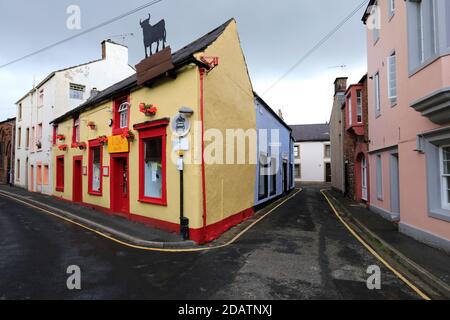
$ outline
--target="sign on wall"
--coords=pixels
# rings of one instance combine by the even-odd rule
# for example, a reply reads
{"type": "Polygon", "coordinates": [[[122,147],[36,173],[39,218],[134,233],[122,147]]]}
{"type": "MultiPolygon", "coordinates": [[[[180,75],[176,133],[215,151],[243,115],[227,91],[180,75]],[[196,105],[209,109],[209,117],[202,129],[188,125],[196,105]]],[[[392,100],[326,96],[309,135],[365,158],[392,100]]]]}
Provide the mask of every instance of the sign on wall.
{"type": "Polygon", "coordinates": [[[108,137],[108,151],[110,154],[121,153],[128,153],[129,151],[129,145],[128,140],[120,135],[115,135],[117,136],[112,136],[108,137]]]}

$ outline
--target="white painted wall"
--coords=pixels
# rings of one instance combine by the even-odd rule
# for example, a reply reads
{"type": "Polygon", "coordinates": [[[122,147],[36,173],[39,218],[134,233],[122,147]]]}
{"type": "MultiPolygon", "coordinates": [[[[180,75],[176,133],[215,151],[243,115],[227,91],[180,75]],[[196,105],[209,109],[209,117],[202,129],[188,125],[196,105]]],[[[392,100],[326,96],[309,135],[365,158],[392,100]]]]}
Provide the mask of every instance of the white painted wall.
{"type": "Polygon", "coordinates": [[[299,142],[300,148],[301,177],[300,181],[307,182],[325,182],[325,163],[330,163],[331,158],[325,158],[325,145],[329,145],[329,142],[299,142]]]}
{"type": "Polygon", "coordinates": [[[49,80],[16,104],[22,103],[22,120],[17,119],[16,134],[17,140],[18,128],[21,128],[22,140],[21,147],[16,144],[15,165],[20,158],[20,179],[17,179],[17,170],[16,168],[15,185],[46,194],[53,194],[52,160],[51,156],[53,129],[49,122],[75,108],[86,101],[89,97],[92,89],[96,88],[100,91],[132,75],[136,72],[128,63],[128,48],[111,42],[104,42],[106,56],[101,60],[58,72],[49,80]],[[36,137],[30,137],[30,146],[29,150],[25,147],[26,141],[26,128],[30,128],[30,136],[32,135],[32,126],[36,128],[40,122],[43,126],[42,139],[42,149],[38,151],[36,147],[36,137]],[[49,178],[48,185],[37,185],[36,170],[38,164],[49,166],[49,178]],[[70,83],[86,86],[83,100],[70,99],[70,83]],[[43,106],[38,106],[39,89],[44,89],[44,101],[43,106]],[[34,165],[34,186],[30,185],[30,166],[34,165]],[[28,157],[28,166],[26,165],[28,157]]]}

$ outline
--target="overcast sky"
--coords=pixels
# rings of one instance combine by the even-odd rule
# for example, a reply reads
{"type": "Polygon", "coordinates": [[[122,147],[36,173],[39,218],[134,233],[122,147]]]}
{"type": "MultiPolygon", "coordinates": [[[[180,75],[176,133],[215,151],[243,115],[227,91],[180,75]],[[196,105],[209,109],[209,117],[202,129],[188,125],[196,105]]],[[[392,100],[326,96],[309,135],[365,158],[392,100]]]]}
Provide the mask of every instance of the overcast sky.
{"type": "MultiPolygon", "coordinates": [[[[355,8],[363,0],[209,0],[165,0],[160,3],[86,35],[10,66],[0,69],[0,120],[15,116],[15,102],[31,89],[34,77],[37,83],[52,71],[100,58],[101,54],[100,42],[108,38],[121,43],[121,38],[111,37],[119,34],[134,33],[134,37],[128,37],[124,42],[130,48],[130,64],[134,65],[143,58],[142,37],[138,19],[146,17],[148,12],[152,13],[153,23],[162,18],[166,19],[168,42],[174,51],[210,31],[232,17],[236,18],[242,44],[255,90],[261,94],[297,61],[305,53],[355,8]]],[[[329,41],[263,97],[275,110],[282,109],[287,124],[323,123],[329,121],[333,95],[333,80],[339,76],[348,76],[350,82],[356,82],[366,73],[366,39],[365,28],[361,21],[363,9],[329,41]],[[346,64],[346,68],[335,67],[346,64]]],[[[66,28],[67,6],[75,4],[81,8],[81,31],[140,6],[151,0],[129,0],[125,1],[109,0],[39,0],[0,1],[0,65],[80,32],[66,28]]]]}

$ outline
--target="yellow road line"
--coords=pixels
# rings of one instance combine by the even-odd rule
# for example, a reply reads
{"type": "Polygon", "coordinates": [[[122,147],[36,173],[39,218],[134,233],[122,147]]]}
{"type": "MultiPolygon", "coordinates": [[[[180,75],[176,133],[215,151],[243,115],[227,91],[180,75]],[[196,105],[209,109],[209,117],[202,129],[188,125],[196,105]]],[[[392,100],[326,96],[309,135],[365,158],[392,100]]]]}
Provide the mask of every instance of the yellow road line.
{"type": "Polygon", "coordinates": [[[221,245],[208,247],[199,248],[177,249],[173,249],[155,248],[142,246],[131,244],[113,237],[109,235],[94,229],[68,218],[48,210],[29,203],[25,201],[16,198],[0,192],[0,196],[4,197],[23,204],[27,206],[38,210],[65,221],[90,231],[107,239],[127,247],[146,251],[150,251],[174,253],[193,252],[208,251],[223,248],[228,246],[234,243],[244,234],[252,228],[258,223],[276,210],[298,194],[303,189],[298,189],[294,194],[284,200],[265,214],[256,220],[239,233],[229,241],[226,243],[221,245]]]}
{"type": "Polygon", "coordinates": [[[325,198],[335,214],[340,221],[358,241],[374,256],[381,262],[400,279],[414,291],[424,300],[430,300],[432,299],[428,296],[412,283],[398,271],[385,260],[370,246],[357,234],[357,232],[352,229],[345,221],[338,212],[337,210],[323,190],[320,191],[325,198]]]}

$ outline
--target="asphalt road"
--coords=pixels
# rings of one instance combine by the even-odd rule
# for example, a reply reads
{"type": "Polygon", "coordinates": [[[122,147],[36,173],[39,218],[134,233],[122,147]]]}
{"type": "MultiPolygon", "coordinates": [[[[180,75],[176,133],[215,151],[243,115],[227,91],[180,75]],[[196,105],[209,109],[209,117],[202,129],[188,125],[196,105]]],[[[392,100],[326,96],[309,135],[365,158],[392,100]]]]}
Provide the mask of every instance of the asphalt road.
{"type": "Polygon", "coordinates": [[[419,299],[417,295],[392,273],[385,268],[340,224],[316,187],[311,186],[289,201],[239,239],[237,243],[222,249],[197,253],[164,253],[141,251],[125,247],[68,223],[0,196],[0,299],[419,299]],[[69,291],[66,286],[67,276],[66,271],[69,265],[78,265],[81,269],[81,290],[69,291]],[[366,284],[367,268],[373,264],[381,267],[381,290],[368,290],[366,284]]]}

